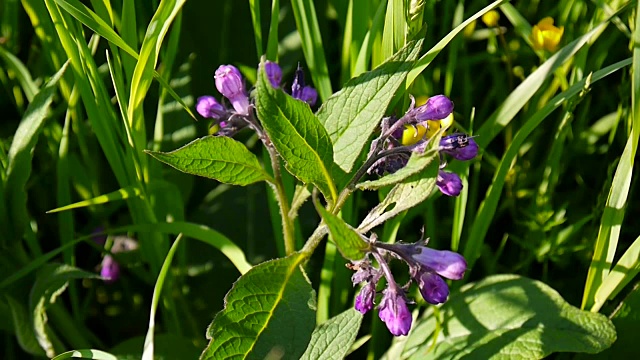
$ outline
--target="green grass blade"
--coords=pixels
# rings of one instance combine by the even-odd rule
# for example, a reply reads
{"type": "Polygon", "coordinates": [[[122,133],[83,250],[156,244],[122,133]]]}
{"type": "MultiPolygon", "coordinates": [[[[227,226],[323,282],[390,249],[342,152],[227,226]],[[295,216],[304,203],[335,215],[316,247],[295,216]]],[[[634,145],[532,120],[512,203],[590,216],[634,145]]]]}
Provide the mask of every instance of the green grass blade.
{"type": "Polygon", "coordinates": [[[21,122],[15,134],[8,153],[6,175],[6,181],[4,188],[9,222],[12,226],[5,230],[5,234],[0,242],[4,247],[8,247],[15,241],[19,241],[27,228],[29,220],[27,205],[27,195],[24,189],[31,174],[33,151],[37,141],[57,89],[58,82],[68,68],[68,63],[65,64],[38,93],[29,105],[21,122]]]}
{"type": "Polygon", "coordinates": [[[597,312],[604,305],[605,301],[612,299],[630,282],[631,282],[640,271],[640,238],[639,236],[625,252],[617,263],[604,279],[597,291],[595,297],[594,304],[590,311],[597,312]]]}
{"type": "MultiPolygon", "coordinates": [[[[371,27],[363,40],[363,44],[358,53],[351,77],[355,77],[368,70],[367,64],[371,59],[376,36],[382,33],[382,29],[384,24],[386,4],[384,1],[381,1],[374,16],[371,27]]],[[[382,62],[378,62],[372,61],[371,69],[382,62]]]]}
{"type": "MultiPolygon", "coordinates": [[[[526,121],[515,136],[511,144],[502,158],[494,176],[485,198],[481,204],[464,247],[464,256],[467,260],[469,269],[472,269],[475,262],[479,256],[487,231],[495,213],[508,172],[514,159],[518,154],[520,148],[527,138],[551,112],[561,105],[581,92],[589,79],[587,78],[575,84],[564,92],[558,95],[526,121]]],[[[611,65],[593,74],[591,80],[591,84],[609,75],[630,64],[632,60],[628,59],[611,65]]]]}
{"type": "Polygon", "coordinates": [[[114,201],[125,200],[131,197],[137,197],[141,195],[141,191],[137,188],[130,186],[131,187],[122,188],[107,194],[101,195],[97,197],[91,199],[78,202],[60,207],[47,211],[48,214],[53,213],[61,212],[73,209],[96,205],[105,204],[114,201]]]}
{"type": "Polygon", "coordinates": [[[279,23],[280,5],[280,0],[272,0],[271,15],[266,55],[267,60],[274,61],[278,61],[278,47],[279,43],[278,34],[279,23]]]}
{"type": "Polygon", "coordinates": [[[406,89],[408,90],[410,86],[415,80],[428,66],[433,60],[453,39],[456,35],[472,22],[481,17],[485,13],[493,9],[507,0],[497,0],[484,8],[459,25],[450,32],[432,48],[418,60],[416,62],[407,77],[406,84],[406,89]]]}
{"type": "Polygon", "coordinates": [[[321,36],[313,0],[291,0],[292,6],[297,28],[301,38],[304,55],[315,86],[322,102],[326,101],[333,93],[330,80],[321,36]]]}
{"type": "Polygon", "coordinates": [[[33,80],[31,75],[29,71],[25,65],[18,58],[4,48],[4,47],[0,47],[0,56],[4,61],[5,65],[4,67],[5,69],[13,71],[19,82],[28,100],[30,103],[38,91],[38,87],[33,80]]]}
{"type": "Polygon", "coordinates": [[[260,0],[249,0],[250,11],[251,15],[256,46],[257,56],[259,59],[263,54],[263,46],[261,22],[260,5],[260,0]]]}
{"type": "Polygon", "coordinates": [[[177,235],[181,233],[187,237],[199,240],[214,247],[222,252],[235,266],[241,274],[246,273],[252,266],[247,261],[243,250],[225,236],[215,230],[203,225],[193,223],[176,221],[171,223],[165,223],[161,222],[153,224],[149,224],[131,225],[111,230],[112,233],[120,233],[129,231],[134,232],[155,231],[167,234],[177,235]]]}
{"type": "Polygon", "coordinates": [[[155,320],[155,316],[162,291],[167,276],[175,253],[182,238],[182,234],[179,234],[170,249],[164,261],[156,282],[153,293],[150,314],[148,330],[145,338],[142,359],[145,360],[154,360],[154,342],[155,320]]]}

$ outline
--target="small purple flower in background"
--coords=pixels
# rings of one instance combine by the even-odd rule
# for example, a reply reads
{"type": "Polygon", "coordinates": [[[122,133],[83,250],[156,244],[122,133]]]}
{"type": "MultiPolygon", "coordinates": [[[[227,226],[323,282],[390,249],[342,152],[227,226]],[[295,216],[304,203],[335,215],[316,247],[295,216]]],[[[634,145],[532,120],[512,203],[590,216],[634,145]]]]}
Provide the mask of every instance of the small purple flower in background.
{"type": "Polygon", "coordinates": [[[278,88],[280,86],[282,78],[282,71],[280,67],[277,63],[270,61],[266,61],[265,66],[265,72],[271,84],[274,88],[278,88]]]}
{"type": "Polygon", "coordinates": [[[439,151],[442,153],[447,154],[458,160],[465,161],[470,160],[477,156],[479,149],[477,143],[473,139],[473,138],[465,134],[457,133],[443,137],[440,141],[439,151]]]}
{"type": "Polygon", "coordinates": [[[205,118],[222,119],[227,113],[225,107],[218,102],[213,96],[202,96],[197,99],[196,107],[196,111],[205,118]]]}
{"type": "Polygon", "coordinates": [[[100,274],[106,283],[114,283],[120,276],[120,266],[111,254],[128,252],[138,249],[139,246],[136,240],[133,239],[126,236],[115,236],[113,240],[110,250],[111,253],[104,256],[100,266],[100,274]]]}
{"type": "Polygon", "coordinates": [[[304,73],[301,66],[299,65],[295,73],[294,82],[293,80],[291,96],[295,98],[303,101],[307,103],[311,106],[315,105],[318,96],[317,91],[313,88],[309,86],[305,86],[304,77],[304,73]]]}
{"type": "Polygon", "coordinates": [[[101,264],[100,275],[103,278],[105,282],[110,283],[114,283],[119,277],[120,273],[120,269],[119,265],[111,255],[105,255],[103,259],[101,264]]]}
{"type": "Polygon", "coordinates": [[[93,230],[92,235],[92,240],[97,244],[103,247],[106,242],[107,237],[104,233],[105,229],[101,226],[98,227],[93,230]]]}
{"type": "Polygon", "coordinates": [[[441,192],[448,196],[458,196],[463,188],[462,182],[460,178],[457,174],[440,170],[439,170],[436,181],[436,184],[441,192]]]}
{"type": "Polygon", "coordinates": [[[394,336],[407,335],[412,325],[412,317],[407,306],[405,297],[403,291],[395,286],[390,286],[383,291],[383,295],[379,309],[379,317],[386,325],[388,329],[394,336]]]}
{"type": "Polygon", "coordinates": [[[219,92],[229,100],[238,114],[245,116],[249,114],[249,99],[245,91],[242,77],[239,70],[235,66],[229,65],[221,65],[215,72],[214,78],[216,86],[219,92]]]}

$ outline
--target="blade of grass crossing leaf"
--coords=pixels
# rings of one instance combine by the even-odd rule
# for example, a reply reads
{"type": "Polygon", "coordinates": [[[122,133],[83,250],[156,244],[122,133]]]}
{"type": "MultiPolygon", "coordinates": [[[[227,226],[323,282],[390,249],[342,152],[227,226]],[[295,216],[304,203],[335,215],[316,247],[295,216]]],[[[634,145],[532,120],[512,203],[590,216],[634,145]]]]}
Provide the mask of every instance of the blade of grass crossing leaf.
{"type": "Polygon", "coordinates": [[[155,315],[166,278],[168,274],[171,264],[174,255],[182,238],[182,234],[179,234],[170,249],[164,261],[156,282],[153,293],[150,314],[148,330],[145,338],[142,359],[145,360],[154,360],[154,342],[155,320],[155,315]]]}
{"type": "MultiPolygon", "coordinates": [[[[625,212],[625,207],[629,193],[640,131],[640,82],[640,49],[636,45],[633,49],[632,80],[632,122],[631,131],[624,150],[616,169],[602,217],[597,239],[594,247],[594,251],[585,286],[582,303],[582,309],[591,308],[592,311],[597,311],[603,304],[596,304],[596,294],[610,270],[616,251],[621,227],[625,212]]],[[[636,27],[633,33],[632,41],[640,41],[640,30],[636,27]]],[[[636,13],[635,26],[640,25],[639,3],[636,13]]]]}
{"type": "MultiPolygon", "coordinates": [[[[512,161],[518,154],[520,148],[531,132],[538,127],[541,122],[554,110],[568,100],[577,95],[582,91],[588,79],[584,79],[578,82],[562,93],[553,98],[549,103],[538,111],[531,117],[527,119],[514,138],[502,159],[484,199],[480,206],[465,244],[463,254],[468,263],[468,267],[472,269],[475,262],[479,256],[489,226],[492,222],[505,181],[507,173],[511,167],[512,161]]],[[[630,64],[631,60],[625,60],[609,66],[593,74],[591,80],[591,84],[605,77],[630,64]]]]}
{"type": "Polygon", "coordinates": [[[617,263],[613,268],[606,276],[596,292],[595,297],[594,304],[590,310],[597,313],[607,300],[612,299],[629,283],[631,282],[640,271],[640,238],[639,236],[625,252],[617,263]]]}
{"type": "Polygon", "coordinates": [[[330,80],[320,31],[315,9],[315,5],[313,0],[291,0],[291,4],[296,22],[296,26],[300,35],[305,59],[310,71],[313,82],[318,92],[320,99],[324,102],[333,93],[330,80]]]}
{"type": "Polygon", "coordinates": [[[257,56],[259,59],[263,55],[262,32],[261,23],[260,4],[260,0],[249,0],[250,11],[251,15],[256,46],[257,56]]]}

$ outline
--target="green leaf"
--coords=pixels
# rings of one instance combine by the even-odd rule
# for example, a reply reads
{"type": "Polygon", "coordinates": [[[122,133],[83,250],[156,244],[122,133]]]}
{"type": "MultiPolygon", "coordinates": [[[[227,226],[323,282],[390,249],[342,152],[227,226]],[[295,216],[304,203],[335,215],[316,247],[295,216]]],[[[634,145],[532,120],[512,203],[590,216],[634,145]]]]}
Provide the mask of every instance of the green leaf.
{"type": "Polygon", "coordinates": [[[66,71],[68,65],[68,61],[61,68],[35,96],[28,106],[23,118],[16,131],[8,155],[8,159],[6,180],[4,191],[6,198],[8,221],[12,226],[6,229],[0,241],[0,247],[10,247],[12,241],[19,241],[22,237],[28,222],[26,185],[31,173],[33,150],[36,144],[57,88],[57,83],[66,71]]]}
{"type": "Polygon", "coordinates": [[[316,206],[317,210],[327,225],[331,236],[336,244],[342,255],[349,260],[358,260],[363,258],[365,251],[369,248],[369,244],[366,243],[357,232],[342,219],[337,216],[332,214],[321,206],[316,206]]]}
{"type": "Polygon", "coordinates": [[[616,339],[616,331],[610,320],[604,315],[580,310],[566,302],[556,291],[542,282],[514,275],[495,275],[476,283],[466,285],[440,308],[437,315],[431,306],[417,322],[406,340],[401,359],[459,359],[463,358],[486,359],[541,359],[555,352],[576,352],[597,353],[609,347],[616,339]]]}
{"type": "Polygon", "coordinates": [[[603,280],[595,295],[595,307],[599,310],[606,301],[613,298],[632,280],[633,280],[640,271],[640,237],[638,237],[624,253],[613,268],[603,280]]]}
{"type": "Polygon", "coordinates": [[[161,152],[145,151],[150,155],[180,171],[217,180],[224,183],[242,186],[265,180],[270,180],[270,176],[263,170],[256,156],[249,151],[243,144],[231,138],[219,136],[207,136],[193,141],[179,149],[166,153],[161,152]]]}
{"type": "Polygon", "coordinates": [[[48,214],[53,213],[84,207],[108,203],[114,201],[120,200],[124,200],[134,196],[140,196],[141,192],[139,189],[132,186],[125,188],[114,191],[110,193],[101,195],[91,199],[86,200],[71,204],[47,211],[48,214]]]}
{"type": "Polygon", "coordinates": [[[351,308],[319,325],[313,332],[309,346],[301,358],[303,360],[339,360],[344,358],[354,342],[362,321],[363,315],[356,310],[351,308]]]}
{"type": "Polygon", "coordinates": [[[90,349],[82,349],[80,350],[74,350],[65,352],[60,354],[52,359],[53,360],[76,359],[80,358],[82,359],[105,360],[118,360],[119,358],[109,353],[100,350],[90,349]]]}
{"type": "Polygon", "coordinates": [[[410,208],[419,204],[430,196],[436,185],[436,179],[439,168],[439,162],[432,161],[424,170],[407,178],[404,183],[397,184],[387,195],[383,201],[371,210],[358,227],[358,231],[362,233],[367,232],[391,218],[410,208]],[[390,208],[387,212],[387,208],[390,208]]]}
{"type": "Polygon", "coordinates": [[[260,64],[257,86],[256,104],[258,116],[275,148],[285,161],[285,165],[288,171],[305,183],[314,183],[326,197],[333,200],[337,199],[337,193],[331,174],[331,169],[333,165],[333,153],[331,141],[325,130],[306,103],[293,98],[281,90],[272,87],[264,71],[264,65],[260,64]]]}
{"type": "Polygon", "coordinates": [[[24,302],[19,301],[11,296],[6,295],[4,298],[11,312],[15,335],[19,345],[24,351],[30,354],[44,357],[45,353],[39,344],[32,326],[31,318],[25,305],[24,302]]]}
{"type": "Polygon", "coordinates": [[[355,162],[370,136],[384,115],[386,110],[396,91],[403,83],[415,60],[419,55],[422,44],[422,40],[412,41],[387,61],[372,71],[364,73],[346,83],[343,89],[333,95],[322,105],[317,114],[320,121],[326,129],[333,143],[334,161],[343,171],[350,172],[355,162]]]}
{"type": "MultiPolygon", "coordinates": [[[[202,352],[202,348],[198,348],[191,339],[171,333],[155,335],[155,343],[154,354],[157,359],[197,359],[202,352]]],[[[113,354],[119,359],[142,359],[142,352],[145,337],[139,336],[126,339],[109,350],[113,354]]]]}
{"type": "Polygon", "coordinates": [[[58,296],[65,290],[68,285],[69,280],[76,279],[92,278],[95,279],[101,278],[96,274],[87,272],[69,265],[63,264],[45,264],[39,271],[37,277],[30,294],[30,308],[32,315],[32,319],[36,337],[40,345],[45,351],[48,357],[52,357],[55,355],[52,343],[48,334],[47,323],[48,321],[46,312],[48,307],[55,302],[58,296]]]}
{"type": "Polygon", "coordinates": [[[435,160],[438,159],[438,149],[442,132],[437,133],[439,134],[429,140],[428,146],[423,154],[412,153],[407,165],[396,172],[382,177],[376,180],[367,181],[357,184],[358,189],[376,190],[382,187],[396,184],[403,181],[409,177],[420,172],[435,160]]]}
{"type": "Polygon", "coordinates": [[[268,261],[252,268],[236,282],[225,298],[225,308],[216,315],[207,332],[210,342],[200,359],[226,359],[231,358],[262,359],[271,353],[276,353],[287,359],[298,359],[306,348],[315,324],[315,306],[314,291],[299,265],[307,258],[299,252],[284,258],[268,261]]]}

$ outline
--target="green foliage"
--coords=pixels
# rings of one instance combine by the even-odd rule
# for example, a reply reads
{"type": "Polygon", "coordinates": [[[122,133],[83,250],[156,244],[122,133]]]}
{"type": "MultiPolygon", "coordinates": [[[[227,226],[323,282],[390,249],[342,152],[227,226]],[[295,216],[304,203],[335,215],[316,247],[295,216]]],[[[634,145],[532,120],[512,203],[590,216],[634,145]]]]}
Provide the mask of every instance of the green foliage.
{"type": "Polygon", "coordinates": [[[553,289],[540,282],[514,275],[494,275],[479,282],[466,285],[438,311],[427,310],[418,321],[412,332],[394,352],[386,357],[390,359],[434,359],[442,357],[456,359],[466,357],[493,359],[512,357],[531,359],[541,359],[555,352],[574,352],[597,353],[609,347],[616,339],[615,327],[607,317],[600,314],[582,311],[570,305],[553,289]]]}
{"type": "Polygon", "coordinates": [[[364,254],[368,248],[368,244],[361,238],[359,234],[339,217],[332,214],[320,206],[315,207],[323,219],[327,226],[330,234],[337,247],[344,258],[352,260],[359,260],[363,258],[364,254]]]}
{"type": "Polygon", "coordinates": [[[343,359],[354,342],[356,338],[357,333],[362,321],[362,315],[354,309],[349,309],[319,325],[313,332],[307,349],[300,359],[306,360],[343,359]]]}
{"type": "Polygon", "coordinates": [[[312,333],[315,317],[314,292],[300,265],[304,259],[303,255],[297,253],[288,257],[265,262],[253,268],[236,282],[225,298],[225,309],[217,314],[207,331],[207,338],[211,340],[200,359],[222,359],[237,356],[260,359],[275,351],[287,357],[298,358],[306,348],[312,333]]]}
{"type": "Polygon", "coordinates": [[[202,176],[225,183],[243,186],[260,181],[270,180],[270,176],[263,169],[256,158],[242,143],[226,137],[205,137],[195,140],[179,149],[167,153],[147,151],[153,157],[179,170],[190,174],[202,176]]]}

